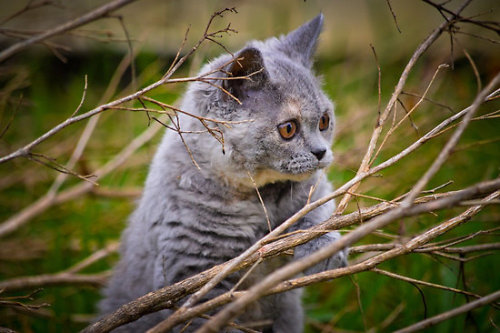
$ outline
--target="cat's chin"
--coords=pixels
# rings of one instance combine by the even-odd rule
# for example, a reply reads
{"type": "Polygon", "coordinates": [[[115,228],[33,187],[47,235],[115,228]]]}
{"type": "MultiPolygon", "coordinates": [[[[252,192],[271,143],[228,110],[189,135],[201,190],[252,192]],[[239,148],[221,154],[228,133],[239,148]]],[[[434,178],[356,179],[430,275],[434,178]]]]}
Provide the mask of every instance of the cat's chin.
{"type": "Polygon", "coordinates": [[[298,182],[303,181],[308,179],[312,176],[315,171],[316,170],[302,173],[295,174],[289,173],[284,173],[270,169],[259,171],[254,175],[254,181],[259,187],[267,184],[285,181],[294,181],[298,182]]]}
{"type": "Polygon", "coordinates": [[[228,183],[237,188],[241,189],[254,190],[255,186],[260,187],[270,184],[289,181],[298,182],[304,181],[310,178],[317,170],[312,170],[308,172],[300,173],[296,174],[288,173],[284,173],[271,169],[265,169],[263,170],[259,170],[253,173],[250,178],[248,175],[240,177],[231,177],[230,179],[226,179],[227,183],[228,183]]]}

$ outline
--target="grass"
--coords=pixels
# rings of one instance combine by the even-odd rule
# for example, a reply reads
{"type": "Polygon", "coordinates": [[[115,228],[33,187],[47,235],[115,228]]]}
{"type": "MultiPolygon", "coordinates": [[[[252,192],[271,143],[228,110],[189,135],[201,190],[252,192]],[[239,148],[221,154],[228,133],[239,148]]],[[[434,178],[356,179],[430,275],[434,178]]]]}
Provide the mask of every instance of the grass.
{"type": "MultiPolygon", "coordinates": [[[[87,195],[48,210],[0,242],[0,280],[24,276],[53,273],[66,269],[119,237],[134,206],[133,200],[87,195]]],[[[464,296],[425,287],[420,287],[371,272],[367,272],[308,287],[305,292],[304,301],[308,319],[306,332],[329,332],[329,326],[349,331],[365,331],[372,328],[389,332],[468,302],[464,296]]],[[[3,90],[24,72],[28,73],[3,107],[1,125],[5,124],[21,95],[23,99],[11,127],[1,141],[1,152],[7,152],[35,138],[71,114],[80,101],[84,74],[88,75],[89,88],[84,107],[85,111],[97,104],[121,56],[113,52],[107,51],[71,56],[67,65],[50,56],[24,55],[16,59],[11,71],[0,78],[3,90]]],[[[354,176],[362,157],[376,118],[377,106],[377,68],[372,56],[345,53],[332,60],[325,57],[318,59],[317,71],[323,75],[326,91],[337,104],[338,134],[334,147],[336,161],[328,176],[337,187],[354,176]]],[[[81,321],[94,313],[99,294],[95,287],[45,287],[35,298],[34,303],[51,303],[39,316],[0,306],[0,326],[24,332],[71,332],[86,327],[81,321]]],[[[379,268],[414,278],[484,294],[500,288],[500,270],[495,269],[500,259],[498,252],[464,264],[430,255],[411,254],[384,263],[379,268]]],[[[499,172],[500,146],[499,141],[475,145],[487,139],[498,139],[499,118],[473,122],[460,142],[457,150],[428,186],[432,188],[451,180],[455,181],[446,190],[458,189],[479,181],[497,177],[499,172]]],[[[58,173],[30,161],[16,160],[0,166],[1,191],[0,196],[0,219],[5,220],[44,194],[58,173]]],[[[91,172],[107,161],[148,126],[146,115],[115,111],[103,115],[83,158],[75,168],[80,172],[91,172]]],[[[449,133],[432,144],[426,144],[418,152],[363,183],[360,193],[389,199],[408,191],[438,153],[449,133]]],[[[476,93],[476,81],[467,60],[457,55],[454,69],[441,72],[428,98],[448,104],[455,112],[468,105],[476,93]]],[[[99,182],[102,187],[118,190],[141,187],[147,174],[147,168],[161,135],[157,136],[123,166],[99,182]]],[[[406,122],[378,157],[377,162],[382,161],[396,153],[449,114],[449,110],[425,102],[412,119],[419,128],[419,134],[406,122]]],[[[431,328],[430,332],[482,332],[495,331],[489,320],[500,323],[499,311],[490,307],[484,307],[431,328]]],[[[382,70],[382,102],[388,100],[406,60],[385,47],[378,56],[382,70]]],[[[84,123],[70,127],[37,149],[62,162],[67,161],[84,123]]],[[[144,52],[137,57],[136,63],[141,87],[154,81],[167,66],[170,59],[144,52]]],[[[449,238],[492,228],[500,222],[500,210],[492,204],[471,221],[445,236],[449,238]]],[[[438,64],[449,58],[434,54],[419,63],[408,81],[408,92],[422,92],[438,64]]],[[[408,219],[387,227],[386,232],[400,235],[403,225],[407,236],[450,217],[462,209],[438,213],[440,217],[422,216],[408,219]]],[[[181,95],[184,87],[178,86],[155,90],[154,97],[171,104],[181,95]]],[[[99,272],[112,267],[118,256],[111,256],[89,267],[84,273],[99,272]]],[[[480,69],[483,79],[491,76],[493,54],[472,54],[484,60],[480,69]]],[[[498,242],[498,234],[489,234],[463,244],[498,242]]],[[[361,243],[375,243],[387,241],[372,234],[361,243]]],[[[498,103],[480,109],[481,115],[499,108],[498,103]]],[[[407,106],[416,103],[415,97],[406,96],[402,100],[407,106]]],[[[359,206],[369,206],[375,202],[359,198],[359,206]]],[[[69,179],[63,188],[76,184],[79,180],[69,179]]],[[[126,75],[119,87],[124,89],[129,81],[126,75]]],[[[354,199],[347,210],[358,210],[354,199]]],[[[26,290],[8,295],[26,295],[26,290]]],[[[188,73],[188,64],[179,75],[188,73]]],[[[403,115],[400,107],[398,117],[403,115]]]]}

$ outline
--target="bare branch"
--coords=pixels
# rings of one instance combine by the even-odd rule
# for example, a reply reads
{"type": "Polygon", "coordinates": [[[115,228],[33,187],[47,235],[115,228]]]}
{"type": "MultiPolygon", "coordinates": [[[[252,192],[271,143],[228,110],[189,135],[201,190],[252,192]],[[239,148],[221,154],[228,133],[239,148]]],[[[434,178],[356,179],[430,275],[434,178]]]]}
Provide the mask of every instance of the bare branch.
{"type": "MultiPolygon", "coordinates": [[[[369,163],[372,158],[373,153],[384,124],[390,112],[394,106],[406,83],[409,74],[416,62],[426,50],[427,50],[449,25],[449,22],[443,22],[440,26],[433,31],[419,46],[410,59],[399,79],[398,83],[385,109],[381,115],[372,134],[368,147],[357,173],[358,176],[367,171],[369,167],[369,163]]],[[[347,194],[342,199],[337,207],[335,214],[341,214],[346,208],[351,196],[347,194]]],[[[354,193],[359,185],[356,185],[348,189],[354,193]]]]}
{"type": "Polygon", "coordinates": [[[65,270],[64,273],[73,274],[79,272],[98,261],[104,258],[117,251],[119,246],[119,242],[112,242],[104,248],[92,254],[80,262],[65,270]]]}
{"type": "Polygon", "coordinates": [[[378,148],[376,152],[374,153],[371,164],[372,164],[377,157],[384,146],[384,145],[388,139],[394,132],[406,119],[410,117],[413,112],[418,108],[423,101],[431,87],[437,75],[442,68],[446,68],[449,66],[445,64],[439,65],[430,81],[421,98],[417,102],[410,110],[406,112],[405,116],[396,124],[389,129],[378,148]]]}
{"type": "Polygon", "coordinates": [[[106,273],[90,274],[79,274],[65,273],[47,274],[29,277],[22,277],[6,280],[0,282],[0,289],[7,291],[12,291],[35,288],[43,286],[68,285],[76,285],[74,284],[87,285],[97,287],[102,287],[109,276],[111,272],[104,272],[106,273]]]}
{"type": "Polygon", "coordinates": [[[452,310],[442,313],[438,315],[419,322],[405,328],[395,331],[398,333],[408,333],[418,331],[437,324],[452,317],[468,312],[474,309],[488,304],[500,298],[500,290],[495,292],[474,301],[465,304],[452,310]]]}
{"type": "Polygon", "coordinates": [[[48,30],[38,35],[32,37],[24,41],[19,42],[0,52],[0,63],[4,61],[13,55],[19,52],[33,44],[41,42],[51,37],[61,34],[105,16],[114,11],[136,0],[114,0],[114,1],[107,3],[96,9],[58,26],[48,30]]]}
{"type": "MultiPolygon", "coordinates": [[[[393,249],[370,258],[360,263],[344,268],[340,268],[292,280],[286,281],[281,283],[272,290],[274,292],[280,292],[309,285],[318,282],[325,281],[371,269],[381,263],[388,260],[410,252],[418,248],[439,236],[459,226],[463,223],[467,221],[481,210],[482,206],[478,205],[470,208],[461,214],[430,229],[408,241],[404,245],[398,246],[393,249]]],[[[500,196],[500,191],[496,191],[487,197],[485,201],[494,199],[500,196]]]]}
{"type": "MultiPolygon", "coordinates": [[[[378,79],[377,83],[378,91],[377,113],[378,114],[377,123],[378,124],[380,123],[381,113],[381,69],[376,51],[373,45],[370,44],[376,63],[378,72],[378,79]]],[[[390,3],[389,0],[387,0],[387,2],[390,7],[390,3]]]]}
{"type": "MultiPolygon", "coordinates": [[[[470,19],[460,16],[460,12],[463,10],[464,6],[458,11],[454,12],[444,7],[443,5],[435,3],[430,0],[421,0],[424,2],[436,8],[442,13],[444,12],[450,14],[458,20],[464,22],[479,26],[486,29],[491,30],[495,32],[500,35],[500,28],[498,22],[482,22],[475,20],[470,19]]],[[[470,2],[465,3],[465,6],[469,4],[470,2]]]]}
{"type": "MultiPolygon", "coordinates": [[[[66,127],[72,124],[96,115],[100,113],[118,106],[124,103],[140,98],[145,94],[150,91],[169,82],[170,78],[175,72],[187,59],[191,55],[192,55],[206,39],[207,37],[224,32],[232,31],[233,30],[223,29],[210,33],[208,31],[215,16],[220,16],[227,11],[236,11],[228,8],[215,14],[211,18],[205,30],[204,36],[194,45],[190,51],[175,63],[161,79],[150,85],[129,95],[108,103],[107,104],[103,104],[81,115],[69,118],[65,121],[54,127],[50,130],[30,143],[19,149],[7,155],[0,158],[0,164],[21,156],[27,157],[32,149],[39,144],[52,136],[66,127]]],[[[202,78],[220,69],[200,75],[199,77],[202,78]]],[[[134,1],[132,0],[114,0],[117,2],[134,1]]],[[[232,58],[231,62],[237,60],[232,58]]]]}
{"type": "Polygon", "coordinates": [[[382,270],[374,267],[371,271],[380,274],[393,278],[404,281],[425,286],[439,289],[453,292],[470,296],[477,298],[481,298],[481,296],[470,292],[454,288],[452,288],[416,279],[411,278],[390,272],[382,270]]]}
{"type": "Polygon", "coordinates": [[[0,20],[0,25],[2,25],[6,23],[14,18],[19,16],[31,10],[32,10],[46,6],[60,6],[56,1],[50,0],[43,0],[36,2],[32,0],[30,0],[23,8],[11,14],[6,17],[1,21],[0,20]]]}
{"type": "MultiPolygon", "coordinates": [[[[299,244],[297,240],[301,236],[305,238],[304,242],[318,235],[306,234],[302,235],[296,234],[291,236],[296,240],[289,241],[281,239],[271,244],[267,244],[259,250],[258,254],[248,257],[243,261],[236,258],[224,264],[219,265],[201,273],[172,285],[163,288],[143,296],[129,303],[124,305],[115,312],[86,328],[83,332],[107,332],[126,323],[133,321],[146,314],[165,308],[170,308],[187,293],[195,291],[229,267],[229,272],[233,272],[244,267],[251,265],[260,258],[264,258],[275,255],[299,244]]],[[[292,289],[370,269],[374,267],[381,262],[406,253],[428,242],[432,239],[459,225],[480,211],[481,205],[470,208],[458,217],[445,222],[408,242],[405,246],[401,246],[372,258],[360,264],[312,275],[281,283],[271,290],[267,289],[266,294],[282,292],[292,289]]],[[[412,209],[409,214],[418,213],[448,207],[453,202],[457,203],[465,197],[475,196],[484,191],[488,192],[495,186],[500,187],[500,180],[488,182],[456,192],[436,201],[421,204],[412,209]]],[[[343,216],[332,217],[327,224],[323,224],[322,228],[337,223],[336,228],[354,221],[359,221],[358,212],[343,216]]],[[[380,209],[386,209],[391,204],[381,203],[370,209],[366,209],[361,212],[365,215],[365,220],[380,213],[380,209]]],[[[492,200],[499,196],[500,192],[495,192],[485,200],[492,200]]],[[[181,307],[178,312],[190,311],[191,307],[181,307]]],[[[255,293],[251,289],[249,295],[255,293]]],[[[265,236],[260,242],[264,243],[265,236]]]]}
{"type": "Polygon", "coordinates": [[[261,196],[260,192],[254,179],[249,171],[247,171],[248,176],[253,184],[257,194],[262,207],[265,215],[268,226],[269,233],[270,231],[271,233],[272,229],[271,224],[268,213],[267,209],[263,200],[261,196]]]}
{"type": "Polygon", "coordinates": [[[405,200],[405,204],[410,205],[412,200],[418,195],[431,178],[440,168],[451,153],[468,124],[479,107],[491,91],[493,91],[496,86],[500,81],[500,73],[499,72],[490,82],[487,87],[478,94],[471,106],[470,112],[468,111],[463,120],[446,144],[439,155],[424,175],[417,183],[410,192],[405,200]]]}
{"type": "Polygon", "coordinates": [[[390,10],[393,17],[394,22],[397,29],[399,33],[403,33],[402,32],[398,24],[396,16],[393,10],[391,5],[390,0],[386,0],[386,2],[390,10]]]}
{"type": "MultiPolygon", "coordinates": [[[[419,205],[414,207],[405,205],[401,205],[386,213],[377,217],[354,230],[350,233],[343,236],[335,242],[324,247],[312,254],[299,260],[294,261],[279,269],[249,289],[249,292],[228,306],[217,314],[200,329],[200,332],[207,332],[218,331],[224,326],[227,321],[232,319],[240,313],[247,305],[263,296],[269,290],[287,278],[291,277],[324,260],[368,234],[386,225],[395,220],[404,216],[409,216],[440,208],[448,207],[463,200],[463,195],[475,193],[480,188],[469,188],[454,195],[431,202],[419,205]]],[[[493,191],[500,189],[500,179],[489,182],[490,190],[493,191]]],[[[347,268],[352,269],[354,265],[347,268]]],[[[494,194],[499,195],[498,191],[494,194]]],[[[391,253],[390,251],[383,254],[391,253]]]]}
{"type": "MultiPolygon", "coordinates": [[[[27,304],[20,301],[26,300],[33,301],[35,295],[39,293],[42,289],[38,289],[33,291],[28,295],[5,297],[0,297],[0,306],[3,306],[16,308],[20,308],[29,312],[37,310],[44,307],[51,306],[47,303],[33,304],[27,304]]],[[[0,295],[6,290],[0,288],[0,295]]]]}
{"type": "Polygon", "coordinates": [[[115,252],[118,248],[119,243],[115,242],[92,254],[88,257],[76,264],[61,272],[53,274],[45,274],[36,276],[24,277],[20,277],[9,280],[0,281],[0,291],[13,291],[23,289],[28,289],[38,287],[61,285],[67,285],[80,284],[101,287],[110,275],[110,272],[106,272],[95,274],[76,274],[91,265],[115,252]]]}
{"type": "MultiPolygon", "coordinates": [[[[96,127],[100,117],[100,113],[90,119],[86,125],[68,162],[65,167],[68,169],[73,169],[76,163],[81,157],[90,139],[92,134],[96,127]]],[[[132,60],[131,56],[125,56],[116,69],[105,91],[101,97],[100,102],[101,104],[109,100],[116,91],[120,80],[126,69],[131,63],[132,60]]],[[[50,188],[46,195],[50,197],[54,196],[67,178],[67,174],[60,173],[50,188]]]]}
{"type": "MultiPolygon", "coordinates": [[[[44,196],[23,210],[11,217],[0,225],[0,238],[13,232],[26,223],[31,219],[54,205],[77,198],[86,193],[90,192],[93,188],[93,184],[87,182],[76,185],[62,192],[55,196],[44,196]]],[[[162,127],[160,126],[151,126],[138,136],[128,145],[124,148],[111,160],[99,169],[94,172],[96,179],[102,178],[122,164],[138,149],[155,136],[162,127]]]]}
{"type": "Polygon", "coordinates": [[[81,100],[78,106],[72,114],[71,117],[73,117],[78,113],[82,106],[85,100],[86,95],[88,86],[88,78],[86,74],[84,77],[84,87],[81,100]]]}

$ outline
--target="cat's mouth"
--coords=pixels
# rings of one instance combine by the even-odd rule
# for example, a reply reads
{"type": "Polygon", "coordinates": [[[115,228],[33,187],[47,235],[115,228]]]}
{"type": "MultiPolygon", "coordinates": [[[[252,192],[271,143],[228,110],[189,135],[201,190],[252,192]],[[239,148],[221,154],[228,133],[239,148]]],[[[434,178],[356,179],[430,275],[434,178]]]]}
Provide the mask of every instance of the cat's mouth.
{"type": "Polygon", "coordinates": [[[314,172],[318,170],[326,167],[331,163],[333,159],[330,153],[329,156],[324,158],[319,161],[315,158],[312,158],[308,156],[301,155],[294,157],[286,162],[282,162],[279,166],[279,169],[281,173],[297,176],[303,176],[301,175],[310,176],[314,172]]]}
{"type": "Polygon", "coordinates": [[[252,171],[249,178],[249,172],[245,172],[244,175],[237,172],[231,177],[226,178],[226,181],[238,187],[252,188],[259,187],[269,184],[288,181],[299,182],[309,179],[315,172],[328,166],[332,162],[331,153],[330,157],[323,160],[319,161],[305,157],[296,157],[273,167],[263,168],[252,171]]]}
{"type": "Polygon", "coordinates": [[[293,181],[298,182],[306,180],[312,176],[315,172],[328,166],[332,160],[331,158],[324,161],[315,161],[305,158],[301,160],[294,159],[287,163],[283,163],[279,165],[278,170],[272,169],[262,169],[254,173],[253,177],[255,182],[259,187],[266,184],[284,181],[293,181]]]}

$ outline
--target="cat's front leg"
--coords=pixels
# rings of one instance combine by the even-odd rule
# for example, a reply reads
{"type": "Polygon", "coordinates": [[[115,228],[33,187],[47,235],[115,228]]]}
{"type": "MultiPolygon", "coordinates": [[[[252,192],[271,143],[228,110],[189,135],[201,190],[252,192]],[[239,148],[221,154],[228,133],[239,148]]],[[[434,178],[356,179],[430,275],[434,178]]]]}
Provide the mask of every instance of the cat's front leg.
{"type": "MultiPolygon", "coordinates": [[[[294,255],[295,259],[299,259],[305,257],[330,244],[341,238],[340,232],[334,231],[311,240],[310,241],[295,248],[294,255]]],[[[328,219],[334,211],[335,207],[335,203],[331,201],[310,212],[300,221],[293,227],[293,230],[306,230],[328,219]]],[[[344,267],[347,266],[347,259],[348,249],[343,249],[329,258],[309,268],[304,272],[307,274],[312,274],[340,267],[344,267]]],[[[331,192],[331,186],[325,182],[320,185],[315,194],[314,200],[321,198],[331,192]]]]}
{"type": "MultiPolygon", "coordinates": [[[[296,247],[294,255],[295,259],[299,259],[305,257],[334,242],[342,236],[337,232],[330,232],[301,245],[296,247]]],[[[304,271],[305,274],[312,274],[336,268],[343,267],[347,266],[347,249],[343,249],[329,258],[311,267],[304,271]]]]}

